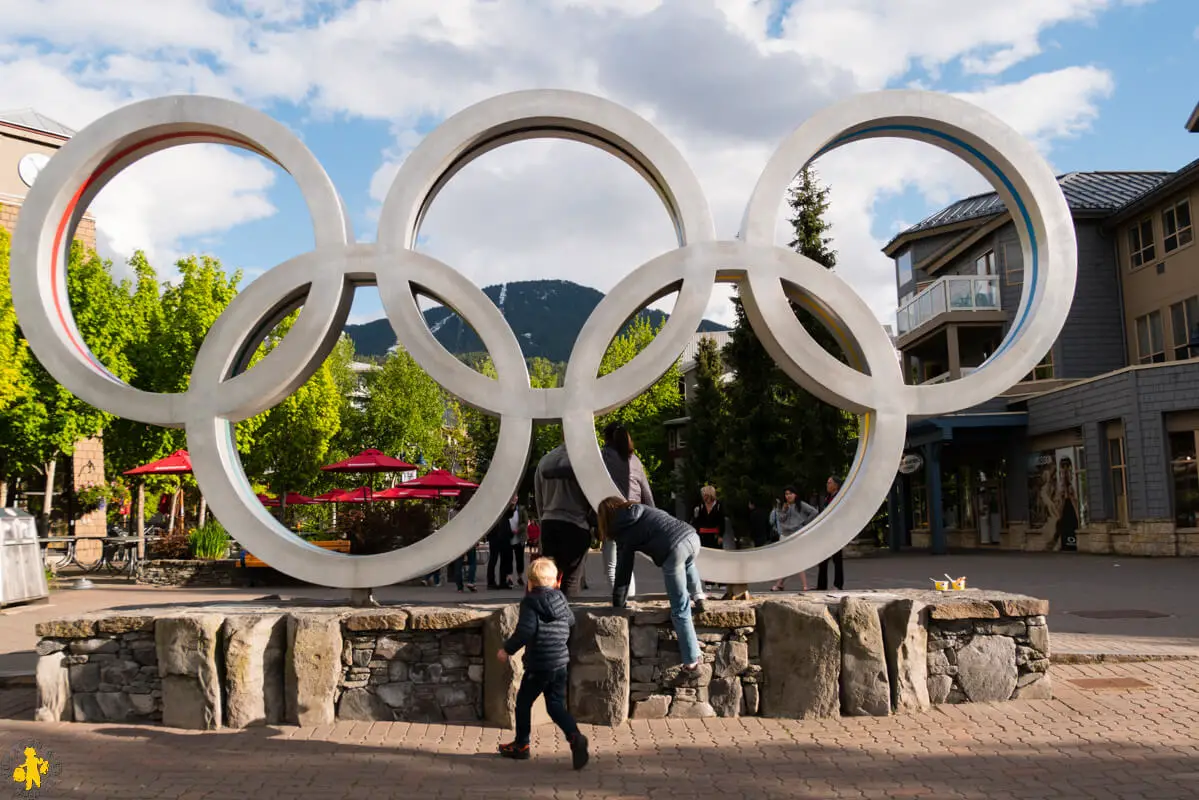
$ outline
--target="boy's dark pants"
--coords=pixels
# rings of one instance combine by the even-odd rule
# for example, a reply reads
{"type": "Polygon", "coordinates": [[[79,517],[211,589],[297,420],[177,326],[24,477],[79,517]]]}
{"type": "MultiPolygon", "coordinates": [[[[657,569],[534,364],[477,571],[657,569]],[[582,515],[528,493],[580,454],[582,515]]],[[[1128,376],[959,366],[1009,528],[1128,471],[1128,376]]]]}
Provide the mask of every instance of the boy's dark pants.
{"type": "Polygon", "coordinates": [[[566,694],[568,671],[566,667],[551,671],[525,671],[518,693],[515,706],[516,744],[523,746],[529,744],[531,733],[531,708],[538,696],[544,694],[546,709],[552,720],[563,732],[569,741],[579,731],[575,720],[566,708],[566,694]]]}

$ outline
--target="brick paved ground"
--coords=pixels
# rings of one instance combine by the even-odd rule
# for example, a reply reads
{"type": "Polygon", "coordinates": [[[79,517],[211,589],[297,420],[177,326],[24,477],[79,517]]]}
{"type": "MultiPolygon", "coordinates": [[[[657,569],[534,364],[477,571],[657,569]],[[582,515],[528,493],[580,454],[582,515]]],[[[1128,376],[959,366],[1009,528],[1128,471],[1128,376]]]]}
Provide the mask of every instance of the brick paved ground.
{"type": "MultiPolygon", "coordinates": [[[[317,729],[286,728],[200,734],[148,727],[29,723],[31,692],[0,691],[0,755],[34,737],[61,765],[61,772],[41,798],[246,798],[481,797],[590,798],[894,798],[1156,800],[1199,797],[1199,661],[1054,667],[1058,700],[944,707],[926,714],[899,718],[781,721],[756,719],[634,722],[620,729],[589,729],[597,753],[586,772],[572,773],[564,743],[547,728],[540,729],[536,760],[522,764],[503,761],[491,754],[506,732],[488,728],[384,723],[345,723],[317,729]],[[1148,684],[1142,688],[1082,688],[1074,682],[1090,679],[1131,679],[1148,684]]],[[[5,763],[0,775],[7,782],[13,766],[5,763]]]]}

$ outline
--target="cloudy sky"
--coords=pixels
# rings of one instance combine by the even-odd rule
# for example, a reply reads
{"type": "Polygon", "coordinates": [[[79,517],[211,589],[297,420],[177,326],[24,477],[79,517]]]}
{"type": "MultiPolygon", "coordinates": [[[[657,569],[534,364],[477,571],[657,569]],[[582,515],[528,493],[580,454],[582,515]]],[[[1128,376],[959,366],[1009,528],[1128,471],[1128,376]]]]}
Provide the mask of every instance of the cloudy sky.
{"type": "MultiPolygon", "coordinates": [[[[983,105],[1035,141],[1056,170],[1176,169],[1196,156],[1199,137],[1186,135],[1182,125],[1199,97],[1199,3],[1189,0],[649,0],[130,0],[0,0],[0,110],[28,106],[77,129],[130,101],[172,93],[200,93],[237,99],[267,111],[299,133],[337,183],[361,240],[373,239],[379,206],[398,166],[414,143],[446,116],[496,93],[532,88],[569,88],[603,95],[652,119],[679,146],[704,184],[722,236],[733,237],[750,190],[773,147],[813,111],[856,92],[905,86],[951,92],[983,105]]],[[[641,263],[674,245],[671,226],[650,188],[616,159],[577,143],[523,142],[489,153],[454,178],[429,212],[420,246],[483,285],[532,278],[567,278],[605,290],[641,263]]],[[[191,146],[149,157],[114,181],[93,203],[104,253],[120,263],[135,249],[145,249],[164,274],[182,253],[209,252],[252,276],[312,246],[311,226],[291,179],[255,156],[214,146],[191,146]]],[[[818,161],[817,170],[832,189],[831,219],[841,273],[885,321],[894,318],[893,267],[878,250],[895,232],[958,196],[986,189],[975,174],[923,144],[877,141],[852,145],[818,161]]],[[[368,289],[355,302],[356,322],[382,316],[377,294],[368,289]]],[[[708,316],[729,322],[726,292],[716,291],[708,316]]]]}

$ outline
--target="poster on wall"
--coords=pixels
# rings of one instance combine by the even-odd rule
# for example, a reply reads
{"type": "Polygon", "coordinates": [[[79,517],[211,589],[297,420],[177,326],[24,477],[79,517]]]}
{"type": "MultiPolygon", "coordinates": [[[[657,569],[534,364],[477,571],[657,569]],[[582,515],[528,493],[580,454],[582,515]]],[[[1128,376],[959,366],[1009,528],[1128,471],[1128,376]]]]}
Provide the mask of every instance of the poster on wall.
{"type": "Polygon", "coordinates": [[[1030,456],[1029,473],[1030,520],[1032,525],[1053,532],[1047,548],[1076,552],[1078,531],[1086,522],[1086,496],[1084,447],[1066,447],[1037,452],[1030,456]]]}

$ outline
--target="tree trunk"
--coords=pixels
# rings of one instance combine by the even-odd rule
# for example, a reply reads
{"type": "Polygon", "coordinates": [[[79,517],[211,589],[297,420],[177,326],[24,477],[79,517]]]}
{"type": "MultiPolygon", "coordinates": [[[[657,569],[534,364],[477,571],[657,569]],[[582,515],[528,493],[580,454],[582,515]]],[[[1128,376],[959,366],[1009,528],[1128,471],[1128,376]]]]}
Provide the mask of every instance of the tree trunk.
{"type": "Polygon", "coordinates": [[[179,502],[179,492],[177,489],[172,495],[172,497],[169,509],[168,528],[168,533],[174,533],[179,502]]]}
{"type": "Polygon", "coordinates": [[[8,482],[5,478],[0,478],[0,508],[7,507],[8,503],[7,501],[8,497],[8,482]]]}
{"type": "Polygon", "coordinates": [[[136,516],[136,534],[138,538],[138,558],[141,559],[145,558],[145,534],[144,517],[145,495],[145,486],[144,482],[139,483],[138,490],[136,516]]]}
{"type": "Polygon", "coordinates": [[[43,521],[44,531],[44,535],[49,535],[50,531],[50,522],[54,493],[54,484],[56,473],[57,459],[53,459],[45,464],[44,468],[46,480],[45,483],[45,491],[41,516],[43,521]]]}
{"type": "Polygon", "coordinates": [[[203,527],[206,521],[207,508],[206,503],[206,498],[201,495],[199,503],[198,518],[197,527],[203,527]]]}

